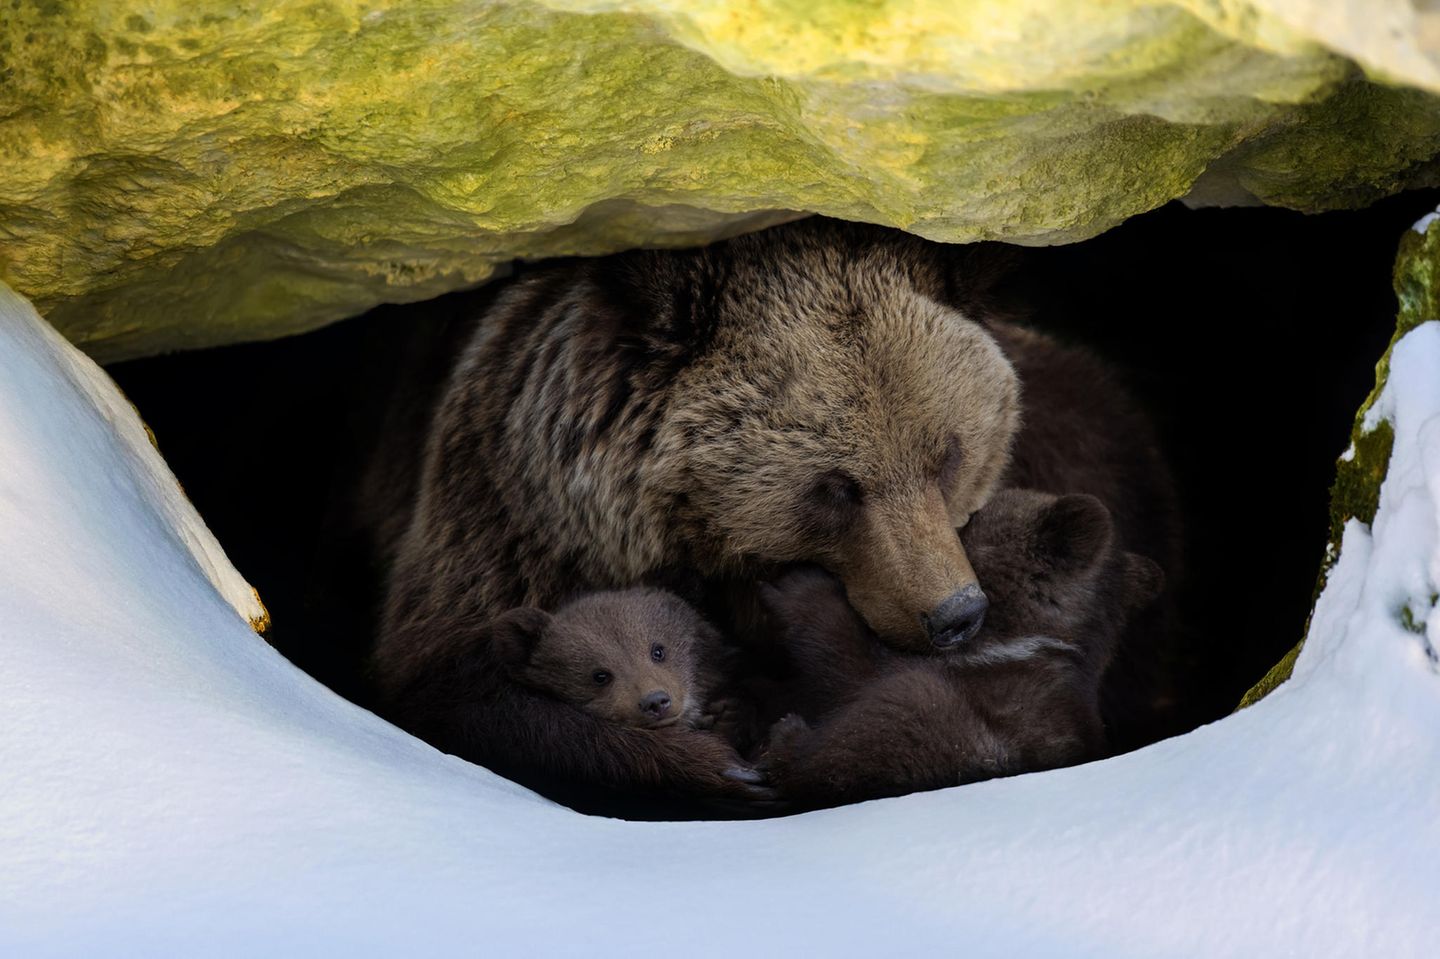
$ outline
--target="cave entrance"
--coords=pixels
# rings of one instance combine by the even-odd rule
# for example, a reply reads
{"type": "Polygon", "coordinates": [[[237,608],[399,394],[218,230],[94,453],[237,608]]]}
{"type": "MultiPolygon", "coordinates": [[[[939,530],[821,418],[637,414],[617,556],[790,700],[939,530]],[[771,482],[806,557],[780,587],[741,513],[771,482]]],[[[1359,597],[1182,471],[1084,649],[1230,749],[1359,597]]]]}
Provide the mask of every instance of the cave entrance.
{"type": "MultiPolygon", "coordinates": [[[[1096,351],[1114,363],[1156,421],[1163,448],[1176,473],[1187,529],[1186,575],[1180,597],[1186,682],[1180,712],[1186,729],[1222,717],[1302,636],[1327,538],[1328,493],[1336,457],[1346,448],[1355,411],[1374,383],[1374,367],[1393,331],[1396,308],[1389,275],[1402,231],[1440,202],[1440,190],[1392,197],[1365,210],[1307,216],[1269,208],[1190,210],[1175,202],[1083,243],[1021,251],[1019,267],[1001,291],[1025,308],[1035,326],[1096,351]]],[[[286,657],[340,694],[366,704],[363,664],[378,595],[374,571],[353,547],[332,535],[336,506],[348,493],[385,412],[385,388],[396,358],[389,346],[400,323],[440,322],[476,309],[484,289],[411,306],[382,308],[312,333],[279,340],[124,362],[108,369],[153,430],[174,472],[243,575],[258,589],[272,615],[271,641],[286,657]]]]}

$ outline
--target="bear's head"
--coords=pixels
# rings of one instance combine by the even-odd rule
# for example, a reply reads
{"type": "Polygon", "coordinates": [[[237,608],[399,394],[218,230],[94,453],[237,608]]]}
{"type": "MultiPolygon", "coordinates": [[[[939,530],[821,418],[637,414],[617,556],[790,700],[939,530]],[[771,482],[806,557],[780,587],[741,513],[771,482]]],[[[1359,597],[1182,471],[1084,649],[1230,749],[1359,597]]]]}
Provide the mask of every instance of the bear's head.
{"type": "Polygon", "coordinates": [[[1082,494],[1058,495],[1010,488],[997,494],[960,534],[970,556],[985,583],[991,602],[984,629],[963,655],[981,658],[1035,637],[1058,641],[1084,653],[1096,677],[1108,664],[1116,640],[1135,613],[1152,603],[1164,587],[1164,574],[1154,561],[1117,547],[1111,514],[1097,498],[1082,494]]]}
{"type": "Polygon", "coordinates": [[[954,645],[973,636],[985,613],[985,596],[955,530],[988,500],[1006,464],[1019,415],[1019,380],[1001,350],[979,321],[939,302],[947,281],[925,245],[893,233],[843,225],[809,223],[748,235],[696,252],[634,255],[606,279],[629,313],[649,316],[644,336],[631,338],[637,358],[673,354],[664,419],[653,440],[656,485],[666,496],[665,521],[684,544],[680,560],[706,575],[746,575],[787,562],[814,562],[839,575],[855,608],[889,645],[919,651],[954,645]]]}
{"type": "Polygon", "coordinates": [[[654,729],[693,719],[704,709],[703,692],[698,686],[702,658],[720,638],[687,603],[667,592],[650,588],[592,593],[579,598],[550,613],[526,606],[503,613],[489,625],[490,640],[498,658],[518,681],[611,722],[654,729]]]}

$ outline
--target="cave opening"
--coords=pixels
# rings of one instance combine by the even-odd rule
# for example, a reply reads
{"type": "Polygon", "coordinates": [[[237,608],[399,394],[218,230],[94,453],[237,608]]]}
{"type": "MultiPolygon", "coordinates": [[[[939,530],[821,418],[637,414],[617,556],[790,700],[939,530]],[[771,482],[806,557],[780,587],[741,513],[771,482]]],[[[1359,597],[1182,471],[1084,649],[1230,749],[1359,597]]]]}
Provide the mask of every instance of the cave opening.
{"type": "MultiPolygon", "coordinates": [[[[1092,349],[1115,365],[1157,424],[1162,448],[1176,475],[1186,528],[1186,574],[1179,594],[1184,682],[1176,732],[1221,718],[1302,637],[1327,539],[1327,510],[1336,457],[1346,448],[1356,409],[1374,384],[1374,368],[1393,332],[1396,305],[1389,275],[1401,233],[1440,202],[1440,190],[1405,193],[1362,210],[1306,215],[1271,208],[1191,209],[1174,202],[1093,239],[1065,246],[1024,248],[1001,292],[1038,328],[1092,349]]],[[[351,489],[385,415],[386,384],[396,371],[395,334],[402,324],[438,322],[476,310],[493,286],[408,306],[385,306],[311,333],[276,340],[128,361],[107,368],[154,432],[167,462],[242,574],[256,587],[272,615],[270,642],[291,661],[344,697],[367,705],[364,665],[378,602],[378,571],[334,530],[336,509],[351,489]]]]}

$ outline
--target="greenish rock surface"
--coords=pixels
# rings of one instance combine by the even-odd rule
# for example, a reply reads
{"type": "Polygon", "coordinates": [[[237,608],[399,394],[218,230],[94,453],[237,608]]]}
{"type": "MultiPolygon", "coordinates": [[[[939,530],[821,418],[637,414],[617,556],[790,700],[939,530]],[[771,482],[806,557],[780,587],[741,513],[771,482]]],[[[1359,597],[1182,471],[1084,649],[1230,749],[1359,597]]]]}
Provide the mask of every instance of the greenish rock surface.
{"type": "Polygon", "coordinates": [[[1360,205],[1407,186],[1439,182],[1440,90],[1431,44],[1436,25],[1406,0],[862,0],[735,0],[552,0],[484,3],[465,0],[275,0],[265,5],[216,0],[0,0],[0,278],[32,299],[57,327],[101,360],[299,332],[383,302],[413,301],[483,281],[510,258],[608,252],[633,245],[694,243],[809,211],[894,225],[940,240],[1002,239],[1033,244],[1079,240],[1178,196],[1197,202],[1261,202],[1308,210],[1360,205]]]}
{"type": "MultiPolygon", "coordinates": [[[[1378,399],[1388,379],[1391,351],[1402,337],[1423,322],[1440,319],[1440,217],[1428,217],[1416,225],[1424,231],[1409,229],[1401,240],[1393,273],[1394,288],[1399,305],[1395,332],[1386,351],[1377,364],[1376,385],[1358,411],[1352,429],[1350,450],[1337,463],[1336,478],[1331,491],[1329,542],[1315,590],[1317,598],[1338,555],[1345,524],[1353,518],[1369,525],[1374,520],[1394,441],[1392,424],[1382,418],[1367,424],[1367,414],[1378,399]]],[[[1289,678],[1303,643],[1303,639],[1242,698],[1239,709],[1256,702],[1289,678]]],[[[1397,619],[1408,629],[1414,629],[1414,612],[1408,609],[1397,610],[1397,619]]]]}

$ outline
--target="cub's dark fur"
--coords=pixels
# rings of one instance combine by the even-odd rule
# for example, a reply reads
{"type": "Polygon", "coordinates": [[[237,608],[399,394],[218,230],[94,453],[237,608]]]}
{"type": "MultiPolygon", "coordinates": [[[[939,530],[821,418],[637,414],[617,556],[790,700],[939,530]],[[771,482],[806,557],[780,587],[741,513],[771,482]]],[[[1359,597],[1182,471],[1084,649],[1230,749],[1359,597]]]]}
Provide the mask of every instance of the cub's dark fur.
{"type": "MultiPolygon", "coordinates": [[[[658,728],[620,722],[603,707],[590,712],[577,696],[562,699],[575,685],[559,673],[566,638],[574,641],[585,626],[614,625],[616,609],[597,613],[593,605],[548,616],[532,609],[508,612],[481,624],[467,614],[435,618],[434,626],[451,631],[445,650],[391,692],[405,706],[404,719],[408,729],[440,749],[477,760],[496,772],[575,805],[594,810],[624,809],[647,818],[654,810],[615,804],[629,794],[686,794],[754,801],[770,799],[771,793],[721,736],[699,727],[706,723],[678,722],[658,728]],[[535,659],[557,617],[567,624],[556,648],[535,659]]],[[[646,602],[618,611],[645,617],[649,629],[665,631],[667,647],[709,648],[718,639],[712,629],[684,604],[646,602]]],[[[686,716],[693,714],[688,700],[703,701],[709,693],[714,674],[708,658],[688,679],[686,716]]],[[[605,645],[590,636],[583,645],[592,648],[605,645]]]]}
{"type": "Polygon", "coordinates": [[[910,657],[882,647],[849,606],[837,581],[815,569],[790,573],[766,595],[798,668],[797,712],[774,726],[765,763],[784,797],[805,805],[834,805],[1072,764],[1102,755],[1106,746],[1100,709],[1099,684],[1125,624],[1160,592],[1163,575],[1154,562],[1116,548],[1109,513],[1094,497],[1005,490],[977,514],[962,535],[991,597],[992,607],[979,637],[961,652],[947,656],[910,657]]]}
{"type": "Polygon", "coordinates": [[[1059,494],[1086,493],[1102,501],[1112,516],[1118,548],[1153,559],[1165,573],[1166,588],[1158,600],[1133,617],[1119,642],[1102,690],[1102,705],[1111,748],[1119,753],[1178,731],[1174,707],[1183,664],[1174,661],[1174,588],[1183,575],[1182,532],[1174,481],[1149,420],[1105,363],[1084,349],[1062,344],[1035,331],[1008,324],[990,325],[1023,383],[1024,417],[1002,485],[1059,494]]]}

